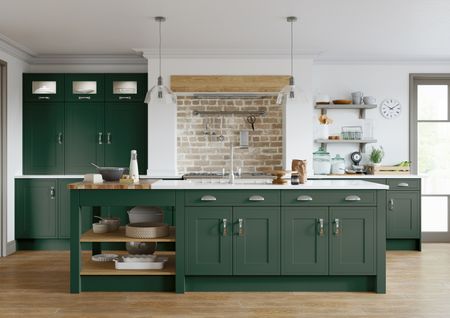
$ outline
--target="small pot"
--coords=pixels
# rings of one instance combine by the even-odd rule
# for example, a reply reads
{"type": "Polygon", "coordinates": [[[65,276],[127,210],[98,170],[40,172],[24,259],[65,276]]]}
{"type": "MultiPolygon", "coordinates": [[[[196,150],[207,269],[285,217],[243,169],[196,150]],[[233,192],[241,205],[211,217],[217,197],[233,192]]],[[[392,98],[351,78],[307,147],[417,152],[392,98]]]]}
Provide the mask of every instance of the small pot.
{"type": "Polygon", "coordinates": [[[109,230],[109,226],[107,224],[97,223],[93,223],[92,226],[93,232],[97,234],[107,233],[109,230]]]}

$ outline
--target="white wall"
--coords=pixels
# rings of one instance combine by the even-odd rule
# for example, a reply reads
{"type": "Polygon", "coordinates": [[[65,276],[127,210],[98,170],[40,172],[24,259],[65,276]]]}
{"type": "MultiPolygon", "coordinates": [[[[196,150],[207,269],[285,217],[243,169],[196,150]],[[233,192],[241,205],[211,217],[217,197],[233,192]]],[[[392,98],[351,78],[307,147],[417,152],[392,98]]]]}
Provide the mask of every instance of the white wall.
{"type": "MultiPolygon", "coordinates": [[[[367,110],[365,118],[372,118],[374,122],[374,136],[378,141],[377,145],[382,145],[385,150],[385,158],[382,164],[396,164],[409,158],[409,73],[450,73],[450,64],[383,64],[379,63],[365,64],[315,64],[313,68],[313,91],[315,96],[319,93],[329,95],[333,98],[349,98],[350,93],[354,91],[361,91],[366,95],[375,96],[378,104],[386,98],[394,98],[399,100],[402,106],[402,112],[400,116],[391,120],[384,119],[380,113],[378,108],[373,110],[367,110]]],[[[329,133],[339,132],[342,125],[359,124],[357,119],[358,114],[356,110],[342,110],[338,111],[329,111],[328,114],[335,122],[329,133]]],[[[337,153],[345,155],[350,163],[348,153],[357,150],[356,146],[331,145],[328,148],[333,156],[337,153]]],[[[371,147],[367,146],[369,152],[371,147]]],[[[316,143],[315,148],[319,147],[316,143]]]]}
{"type": "Polygon", "coordinates": [[[7,62],[7,169],[6,173],[7,183],[7,194],[6,198],[7,202],[7,242],[14,241],[14,176],[22,173],[22,74],[28,70],[28,64],[7,53],[0,50],[0,59],[7,62]]]}
{"type": "MultiPolygon", "coordinates": [[[[234,58],[226,59],[204,58],[196,58],[180,59],[174,58],[165,60],[163,66],[163,75],[166,85],[170,87],[170,75],[284,75],[289,74],[289,59],[240,59],[234,58]]],[[[170,120],[153,121],[149,128],[149,173],[155,175],[176,174],[176,138],[172,138],[176,132],[176,117],[170,120]],[[162,150],[160,136],[171,136],[162,150]],[[157,153],[151,149],[158,149],[157,153]],[[159,136],[154,138],[151,136],[159,136]]],[[[306,105],[299,105],[295,107],[291,105],[287,109],[286,115],[291,119],[296,118],[295,126],[291,124],[288,130],[283,123],[286,136],[291,141],[286,144],[284,163],[286,167],[290,168],[291,159],[306,159],[311,162],[312,129],[307,128],[311,126],[312,109],[306,105]]],[[[312,74],[312,59],[296,59],[294,71],[297,85],[302,88],[311,104],[312,74]]],[[[157,60],[149,57],[149,87],[153,86],[156,82],[157,76],[157,60]]],[[[174,112],[169,108],[153,112],[149,107],[149,116],[162,116],[159,118],[169,118],[160,112],[174,112]]]]}

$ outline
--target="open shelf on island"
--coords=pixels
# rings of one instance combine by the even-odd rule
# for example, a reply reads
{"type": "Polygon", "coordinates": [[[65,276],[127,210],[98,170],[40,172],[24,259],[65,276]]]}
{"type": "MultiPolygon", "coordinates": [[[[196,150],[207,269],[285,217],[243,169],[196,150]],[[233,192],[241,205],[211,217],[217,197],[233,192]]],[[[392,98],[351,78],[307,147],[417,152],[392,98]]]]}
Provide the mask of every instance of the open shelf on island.
{"type": "Polygon", "coordinates": [[[134,238],[125,236],[125,227],[120,227],[118,231],[105,233],[101,234],[93,233],[92,229],[89,230],[81,235],[80,242],[133,242],[137,241],[142,242],[175,242],[175,227],[170,227],[169,232],[169,236],[156,238],[147,239],[139,238],[134,238]]]}
{"type": "MultiPolygon", "coordinates": [[[[121,270],[115,269],[115,262],[95,262],[91,260],[91,253],[87,252],[83,252],[83,262],[82,269],[79,275],[86,276],[95,276],[112,275],[116,276],[123,275],[157,275],[168,276],[176,274],[175,265],[175,252],[171,251],[159,251],[154,254],[168,257],[168,260],[165,264],[164,268],[160,270],[121,270]]],[[[126,254],[126,251],[121,251],[117,252],[110,252],[121,255],[126,254]]]]}

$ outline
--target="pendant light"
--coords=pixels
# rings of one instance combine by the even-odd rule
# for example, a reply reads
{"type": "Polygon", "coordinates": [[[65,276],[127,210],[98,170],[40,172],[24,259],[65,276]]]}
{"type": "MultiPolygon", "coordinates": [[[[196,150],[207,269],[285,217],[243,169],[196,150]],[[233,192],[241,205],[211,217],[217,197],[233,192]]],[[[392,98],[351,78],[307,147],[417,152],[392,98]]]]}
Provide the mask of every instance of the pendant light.
{"type": "Polygon", "coordinates": [[[162,62],[161,53],[161,23],[165,21],[167,18],[160,16],[154,18],[157,23],[158,21],[159,27],[159,75],[157,81],[157,85],[153,86],[147,93],[145,99],[145,103],[150,104],[148,103],[165,104],[176,104],[177,100],[176,95],[167,87],[163,85],[163,81],[161,73],[161,60],[162,62]]]}
{"type": "Polygon", "coordinates": [[[297,21],[297,17],[293,16],[286,17],[287,23],[290,23],[290,40],[291,44],[290,51],[290,59],[291,67],[290,71],[291,71],[289,80],[289,84],[284,87],[279,93],[277,99],[277,104],[282,104],[285,100],[293,101],[304,100],[305,96],[296,88],[293,73],[293,62],[294,58],[293,57],[294,53],[293,49],[294,45],[293,26],[293,23],[297,21]]]}

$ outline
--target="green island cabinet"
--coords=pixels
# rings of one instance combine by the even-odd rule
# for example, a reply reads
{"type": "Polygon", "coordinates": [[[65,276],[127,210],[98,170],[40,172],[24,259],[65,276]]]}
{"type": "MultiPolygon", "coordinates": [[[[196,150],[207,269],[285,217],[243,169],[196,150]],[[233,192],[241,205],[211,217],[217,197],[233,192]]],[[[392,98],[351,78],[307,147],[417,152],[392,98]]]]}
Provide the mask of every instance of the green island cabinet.
{"type": "Polygon", "coordinates": [[[84,291],[175,291],[180,294],[189,291],[372,291],[385,294],[386,287],[385,264],[386,202],[386,190],[297,190],[293,189],[273,190],[236,190],[230,189],[188,190],[90,190],[73,188],[70,192],[71,217],[71,259],[70,292],[77,293],[84,291]],[[125,242],[134,240],[123,235],[93,234],[80,231],[80,222],[85,217],[83,208],[90,207],[97,208],[105,205],[118,206],[146,205],[168,207],[173,211],[174,234],[168,237],[142,240],[150,242],[174,242],[174,251],[161,251],[170,259],[164,270],[127,272],[114,269],[114,265],[107,266],[90,261],[90,255],[80,249],[83,242],[97,242],[97,246],[92,246],[92,253],[96,254],[107,248],[102,245],[111,240],[125,242]]]}
{"type": "MultiPolygon", "coordinates": [[[[24,174],[82,174],[96,171],[90,163],[108,166],[129,166],[130,150],[137,149],[140,162],[147,163],[147,106],[144,101],[147,84],[147,74],[24,74],[23,82],[24,90],[23,144],[24,174]]],[[[141,164],[139,173],[146,174],[146,164],[141,164]]]]}
{"type": "MultiPolygon", "coordinates": [[[[421,250],[421,179],[413,177],[403,178],[401,176],[389,178],[364,178],[364,175],[360,179],[372,182],[389,185],[389,190],[387,191],[386,204],[386,226],[387,250],[421,250]]],[[[349,180],[348,179],[338,179],[339,180],[349,180]]]]}

